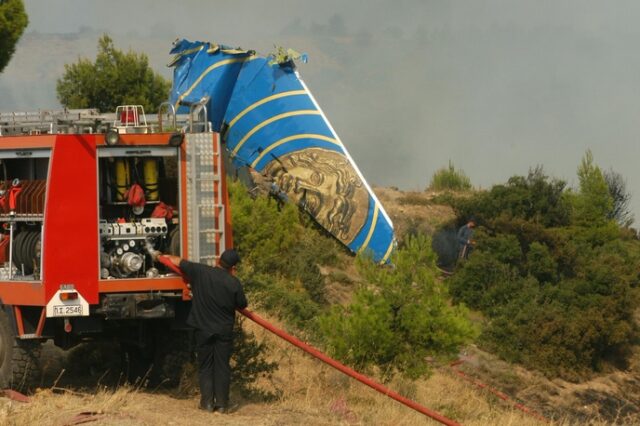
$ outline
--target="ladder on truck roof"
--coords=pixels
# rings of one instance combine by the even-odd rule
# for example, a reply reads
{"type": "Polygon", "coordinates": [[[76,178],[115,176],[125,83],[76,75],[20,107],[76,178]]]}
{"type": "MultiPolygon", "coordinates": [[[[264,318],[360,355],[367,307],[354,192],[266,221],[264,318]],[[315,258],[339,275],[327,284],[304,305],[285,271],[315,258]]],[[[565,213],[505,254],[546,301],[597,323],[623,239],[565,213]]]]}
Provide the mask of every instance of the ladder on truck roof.
{"type": "Polygon", "coordinates": [[[69,109],[8,112],[0,112],[0,136],[82,133],[105,133],[112,128],[117,128],[119,133],[151,133],[168,131],[167,124],[172,131],[193,132],[210,130],[210,126],[203,117],[202,110],[206,118],[206,107],[199,103],[191,106],[189,114],[176,114],[172,104],[166,102],[161,105],[157,114],[145,114],[142,105],[128,105],[118,106],[115,113],[101,113],[96,109],[69,109]]]}
{"type": "Polygon", "coordinates": [[[78,133],[104,133],[113,128],[117,128],[119,133],[150,133],[168,131],[162,124],[168,122],[172,131],[191,132],[211,132],[211,123],[208,122],[206,105],[210,98],[206,97],[196,103],[180,103],[189,108],[189,114],[177,114],[173,104],[166,102],[161,103],[157,114],[145,114],[143,107],[139,105],[123,105],[117,107],[115,113],[101,113],[96,109],[62,109],[10,112],[0,112],[0,136],[78,133]]]}
{"type": "Polygon", "coordinates": [[[95,109],[64,109],[60,110],[45,110],[10,112],[0,112],[0,136],[8,135],[27,134],[31,135],[74,132],[83,133],[93,133],[95,128],[100,124],[105,121],[105,117],[95,109]]]}

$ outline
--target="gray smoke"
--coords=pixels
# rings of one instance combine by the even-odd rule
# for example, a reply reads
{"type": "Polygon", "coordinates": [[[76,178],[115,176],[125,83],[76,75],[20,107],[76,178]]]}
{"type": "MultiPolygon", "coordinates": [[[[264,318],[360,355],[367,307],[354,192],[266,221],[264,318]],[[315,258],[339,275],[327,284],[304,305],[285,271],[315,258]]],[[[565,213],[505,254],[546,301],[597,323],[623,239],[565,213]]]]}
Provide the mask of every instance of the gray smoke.
{"type": "Polygon", "coordinates": [[[440,230],[435,233],[432,239],[432,247],[438,256],[437,263],[439,267],[449,270],[453,269],[456,263],[458,255],[457,233],[456,229],[450,228],[446,228],[440,230]]]}
{"type": "MultiPolygon", "coordinates": [[[[153,68],[170,78],[168,49],[175,37],[208,40],[254,49],[266,54],[279,45],[309,53],[310,63],[299,67],[303,77],[370,184],[396,186],[406,189],[424,189],[436,169],[447,165],[449,160],[466,172],[475,186],[490,187],[541,163],[546,173],[576,184],[575,171],[586,149],[591,149],[599,166],[622,173],[635,196],[640,190],[640,172],[636,166],[640,136],[640,50],[636,46],[640,29],[640,3],[629,0],[606,2],[591,0],[487,0],[483,1],[437,0],[268,1],[243,0],[231,2],[126,0],[103,2],[79,0],[26,0],[30,24],[14,58],[0,78],[0,110],[50,108],[56,106],[55,80],[64,70],[63,64],[76,61],[79,55],[93,59],[99,34],[110,32],[119,48],[147,52],[153,68]]],[[[634,196],[631,203],[636,217],[640,217],[640,201],[634,196]]]]}

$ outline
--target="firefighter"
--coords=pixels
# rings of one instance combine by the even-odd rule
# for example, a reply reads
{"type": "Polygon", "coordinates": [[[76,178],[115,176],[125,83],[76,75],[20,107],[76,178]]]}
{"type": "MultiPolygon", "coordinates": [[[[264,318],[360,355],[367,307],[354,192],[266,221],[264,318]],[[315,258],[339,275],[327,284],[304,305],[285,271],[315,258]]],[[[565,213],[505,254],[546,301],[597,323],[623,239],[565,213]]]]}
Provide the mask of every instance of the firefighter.
{"type": "Polygon", "coordinates": [[[473,249],[476,241],[472,239],[476,222],[475,218],[471,217],[473,218],[469,218],[468,222],[459,229],[457,234],[458,250],[458,259],[463,260],[468,259],[470,253],[473,249]]]}
{"type": "Polygon", "coordinates": [[[231,371],[229,362],[233,346],[233,330],[235,319],[235,310],[247,308],[247,302],[241,282],[232,274],[236,265],[240,260],[238,253],[230,248],[222,253],[217,267],[191,262],[177,256],[167,255],[171,262],[182,270],[188,278],[193,295],[192,307],[186,323],[195,328],[199,383],[201,394],[200,409],[225,414],[229,412],[229,391],[231,371]]]}

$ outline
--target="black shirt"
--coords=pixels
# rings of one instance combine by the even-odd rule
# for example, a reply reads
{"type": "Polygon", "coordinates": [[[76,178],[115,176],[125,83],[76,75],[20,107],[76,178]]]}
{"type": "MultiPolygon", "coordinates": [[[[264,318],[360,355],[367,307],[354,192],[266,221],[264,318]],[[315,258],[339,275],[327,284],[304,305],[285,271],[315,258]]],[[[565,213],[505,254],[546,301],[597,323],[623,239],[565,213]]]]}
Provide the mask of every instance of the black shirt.
{"type": "Polygon", "coordinates": [[[243,309],[247,307],[247,301],[240,281],[223,268],[210,266],[183,260],[180,263],[180,268],[188,277],[193,295],[192,307],[187,320],[187,324],[206,333],[211,334],[231,335],[233,330],[236,309],[243,309]]]}

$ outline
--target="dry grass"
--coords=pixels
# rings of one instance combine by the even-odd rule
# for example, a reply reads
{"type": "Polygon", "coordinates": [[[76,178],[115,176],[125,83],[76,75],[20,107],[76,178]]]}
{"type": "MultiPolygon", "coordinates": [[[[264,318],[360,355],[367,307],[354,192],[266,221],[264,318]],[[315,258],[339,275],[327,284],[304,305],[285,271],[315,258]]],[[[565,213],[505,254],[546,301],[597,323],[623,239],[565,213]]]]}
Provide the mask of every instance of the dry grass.
{"type": "MultiPolygon", "coordinates": [[[[274,338],[266,331],[247,323],[260,339],[267,339],[273,357],[279,362],[280,367],[271,384],[282,390],[281,398],[273,408],[307,413],[324,420],[320,423],[305,423],[310,424],[323,424],[327,421],[332,424],[401,425],[432,424],[436,422],[413,410],[338,372],[332,368],[290,346],[285,342],[274,338]]],[[[437,372],[430,379],[413,382],[396,380],[388,385],[391,389],[410,398],[431,409],[464,424],[475,425],[497,424],[506,425],[538,425],[540,421],[512,408],[445,372],[437,372]]]]}
{"type": "MultiPolygon", "coordinates": [[[[277,389],[280,393],[279,400],[269,403],[244,400],[241,395],[232,392],[231,399],[239,403],[237,411],[226,417],[197,410],[198,397],[186,397],[121,385],[116,389],[99,388],[93,392],[72,390],[60,391],[56,388],[40,389],[33,397],[31,403],[25,404],[0,397],[0,425],[66,425],[77,424],[79,413],[89,413],[93,425],[203,425],[213,423],[231,425],[285,425],[304,424],[309,426],[322,425],[417,425],[438,423],[344,375],[286,343],[249,321],[245,321],[245,326],[253,331],[259,339],[268,342],[271,358],[278,361],[280,368],[269,382],[265,379],[260,385],[269,390],[277,389]]],[[[455,376],[444,367],[428,379],[415,382],[397,379],[388,385],[391,389],[416,401],[426,407],[465,425],[539,425],[544,423],[516,409],[511,405],[455,376]]],[[[605,425],[605,421],[594,418],[579,422],[562,420],[553,424],[571,426],[580,424],[605,425]]]]}
{"type": "Polygon", "coordinates": [[[133,408],[135,411],[136,398],[133,398],[134,393],[131,388],[121,388],[116,391],[99,391],[94,394],[85,394],[73,392],[54,393],[51,389],[39,390],[31,397],[32,401],[26,404],[3,399],[0,411],[0,424],[13,425],[61,425],[71,422],[74,417],[83,412],[95,413],[99,417],[111,416],[125,418],[127,411],[133,408]]]}
{"type": "Polygon", "coordinates": [[[393,222],[396,234],[401,240],[404,235],[416,233],[420,233],[428,235],[433,235],[436,230],[455,219],[455,213],[451,207],[434,203],[432,199],[438,194],[433,192],[405,192],[390,188],[373,188],[376,194],[393,222]]]}

